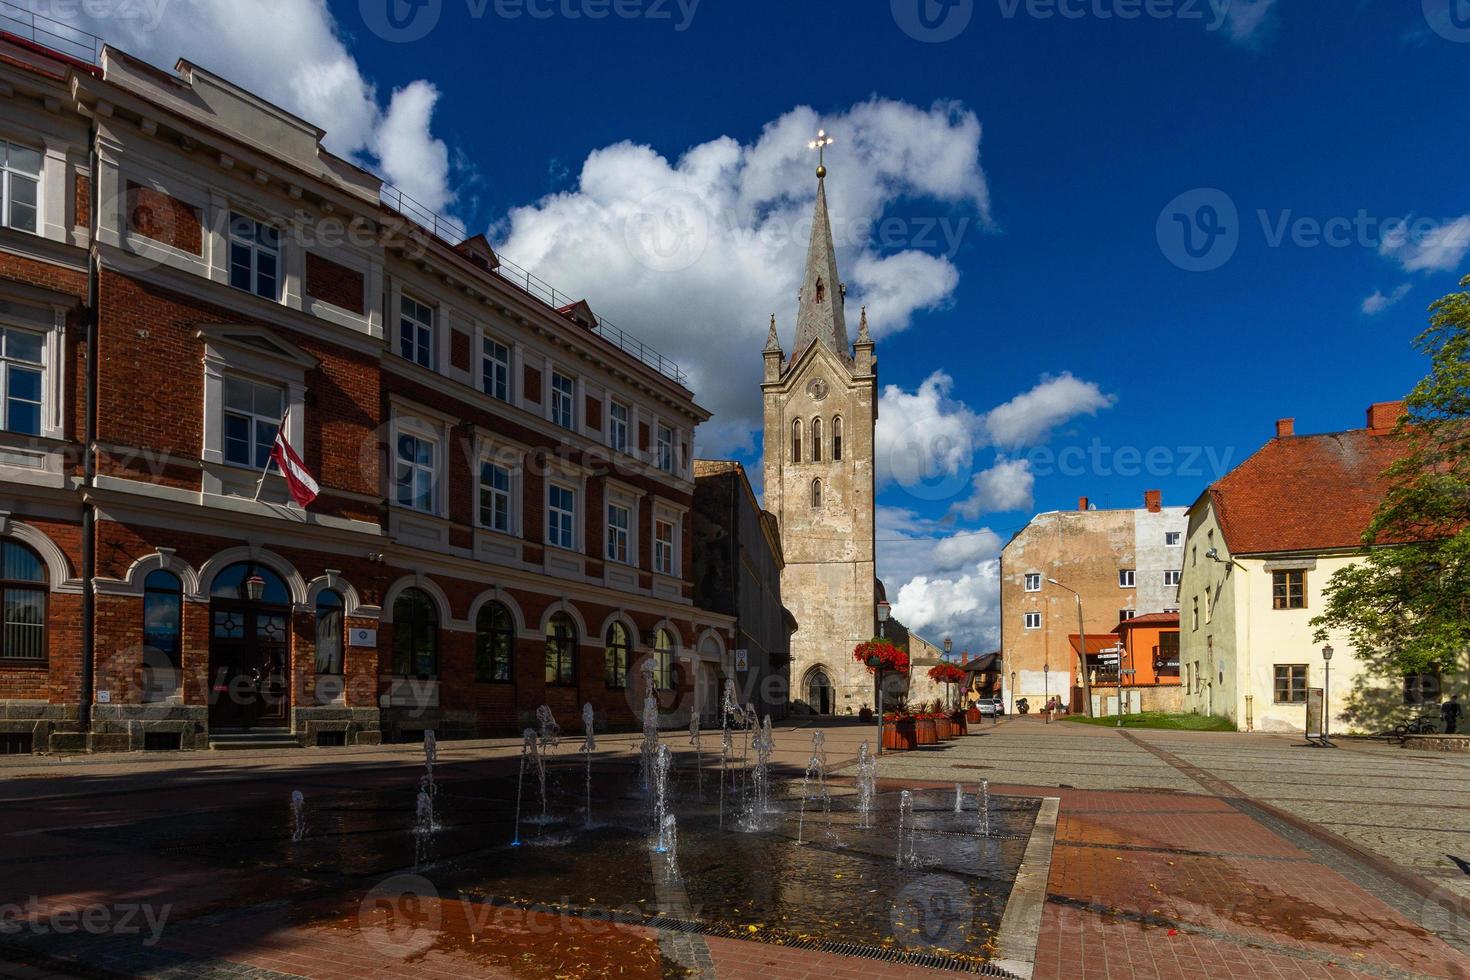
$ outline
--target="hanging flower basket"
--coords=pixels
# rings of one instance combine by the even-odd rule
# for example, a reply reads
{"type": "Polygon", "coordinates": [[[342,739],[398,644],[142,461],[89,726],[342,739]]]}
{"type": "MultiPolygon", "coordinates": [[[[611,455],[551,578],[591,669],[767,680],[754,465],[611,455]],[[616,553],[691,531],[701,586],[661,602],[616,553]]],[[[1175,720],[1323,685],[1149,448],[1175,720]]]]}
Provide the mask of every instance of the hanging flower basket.
{"type": "Polygon", "coordinates": [[[856,645],[853,655],[856,661],[865,665],[871,674],[881,670],[885,672],[908,673],[910,665],[907,653],[885,640],[873,640],[856,645]]]}

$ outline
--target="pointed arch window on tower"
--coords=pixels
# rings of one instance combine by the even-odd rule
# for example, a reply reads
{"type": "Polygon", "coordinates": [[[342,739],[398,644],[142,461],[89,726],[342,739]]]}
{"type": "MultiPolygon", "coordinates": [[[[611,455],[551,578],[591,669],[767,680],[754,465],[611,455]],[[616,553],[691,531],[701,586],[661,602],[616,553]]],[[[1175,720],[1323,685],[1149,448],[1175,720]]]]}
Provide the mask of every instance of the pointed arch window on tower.
{"type": "Polygon", "coordinates": [[[833,461],[841,461],[842,457],[843,447],[842,443],[843,437],[843,426],[841,416],[836,416],[832,421],[832,452],[831,457],[833,461]]]}
{"type": "Polygon", "coordinates": [[[811,457],[813,462],[820,462],[822,459],[822,422],[820,418],[816,418],[812,420],[811,434],[812,448],[811,457]]]}
{"type": "Polygon", "coordinates": [[[822,505],[822,488],[821,479],[813,480],[811,491],[811,505],[813,509],[820,509],[822,505]]]}
{"type": "Polygon", "coordinates": [[[802,422],[798,419],[793,422],[792,437],[792,463],[800,463],[802,460],[802,422]]]}
{"type": "Polygon", "coordinates": [[[815,284],[815,301],[818,305],[823,302],[825,297],[825,285],[822,279],[818,278],[815,284]]]}

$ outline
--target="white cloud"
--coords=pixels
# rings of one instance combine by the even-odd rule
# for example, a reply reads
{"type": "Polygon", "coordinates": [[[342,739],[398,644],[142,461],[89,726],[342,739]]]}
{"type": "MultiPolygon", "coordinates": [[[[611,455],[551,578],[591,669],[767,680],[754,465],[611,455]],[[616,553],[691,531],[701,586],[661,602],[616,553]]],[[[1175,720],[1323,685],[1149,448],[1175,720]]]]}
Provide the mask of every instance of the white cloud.
{"type": "Polygon", "coordinates": [[[1044,377],[1037,386],[992,410],[985,418],[985,425],[990,437],[998,447],[1012,448],[1036,444],[1045,440],[1054,428],[1079,415],[1094,415],[1101,409],[1113,406],[1116,399],[1102,392],[1097,384],[1076,378],[1069,371],[1055,377],[1044,377]]]}
{"type": "Polygon", "coordinates": [[[975,475],[972,481],[972,495],[965,501],[955,506],[955,511],[966,519],[973,520],[986,513],[1026,510],[1032,508],[1035,479],[1028,460],[999,457],[990,468],[975,475]]]}
{"type": "Polygon", "coordinates": [[[328,148],[406,181],[405,190],[425,204],[440,208],[454,200],[448,184],[448,168],[435,162],[444,145],[428,136],[429,115],[433,107],[433,86],[417,81],[398,91],[386,111],[345,43],[342,30],[322,0],[251,0],[242,3],[219,0],[173,0],[159,18],[128,17],[117,13],[129,5],[77,4],[69,20],[124,50],[169,71],[181,56],[324,128],[328,148]]]}
{"type": "Polygon", "coordinates": [[[1232,42],[1249,47],[1257,45],[1274,20],[1272,14],[1277,0],[1231,0],[1226,14],[1225,27],[1232,42]]]}
{"type": "Polygon", "coordinates": [[[916,313],[944,305],[959,282],[957,269],[929,240],[934,226],[911,223],[912,243],[881,235],[879,221],[900,205],[940,218],[988,219],[989,197],[979,158],[981,127],[975,115],[950,102],[925,108],[876,98],[829,116],[801,106],[768,123],[750,144],[719,136],[670,159],[648,146],[624,141],[589,154],[573,188],[511,211],[497,232],[499,253],[570,293],[587,298],[596,311],[685,367],[702,404],[714,411],[721,426],[701,435],[701,452],[727,451],[758,425],[760,356],[772,312],[787,352],[793,340],[796,297],[809,238],[815,181],[808,141],[820,125],[839,139],[827,152],[829,206],[847,291],[848,332],[856,337],[859,305],[868,304],[872,332],[877,340],[907,328],[916,313]]]}
{"type": "Polygon", "coordinates": [[[982,652],[995,648],[999,641],[999,555],[1005,541],[989,528],[949,532],[944,524],[925,520],[907,509],[878,507],[878,571],[887,588],[895,617],[911,628],[934,640],[947,634],[955,639],[956,648],[982,652]]]}
{"type": "Polygon", "coordinates": [[[882,390],[876,436],[876,478],[880,488],[896,482],[905,487],[913,488],[928,481],[952,482],[962,486],[967,481],[977,444],[983,444],[983,423],[981,418],[964,404],[949,397],[955,382],[945,371],[935,371],[912,393],[892,384],[882,390]]]}
{"type": "Polygon", "coordinates": [[[1435,223],[1427,232],[1420,233],[1408,223],[1400,224],[1384,236],[1379,253],[1394,260],[1407,272],[1440,272],[1457,270],[1470,247],[1470,213],[1447,223],[1435,223]]]}
{"type": "Polygon", "coordinates": [[[1412,284],[1406,283],[1397,287],[1388,295],[1379,290],[1363,300],[1361,308],[1363,313],[1370,316],[1377,315],[1402,300],[1412,289],[1412,284]]]}

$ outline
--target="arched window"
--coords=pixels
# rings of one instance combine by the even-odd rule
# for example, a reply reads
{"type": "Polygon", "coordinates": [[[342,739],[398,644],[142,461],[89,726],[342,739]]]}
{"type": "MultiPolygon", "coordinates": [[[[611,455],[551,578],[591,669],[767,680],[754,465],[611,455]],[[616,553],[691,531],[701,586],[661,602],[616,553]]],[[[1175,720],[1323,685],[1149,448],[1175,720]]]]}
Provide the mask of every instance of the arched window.
{"type": "Polygon", "coordinates": [[[393,668],[395,673],[402,675],[433,676],[437,671],[438,623],[437,608],[428,593],[418,588],[408,588],[399,594],[393,604],[393,668]]]}
{"type": "Polygon", "coordinates": [[[43,662],[47,657],[45,630],[47,590],[47,575],[41,559],[29,548],[17,542],[7,540],[0,544],[0,659],[12,661],[43,662]]]}
{"type": "Polygon", "coordinates": [[[822,458],[822,422],[820,418],[815,418],[812,422],[811,432],[812,448],[812,462],[820,462],[822,458]]]}
{"type": "Polygon", "coordinates": [[[811,489],[811,505],[813,509],[820,509],[822,505],[822,487],[820,479],[813,481],[811,489]]]}
{"type": "Polygon", "coordinates": [[[181,632],[182,586],[179,578],[169,570],[157,569],[147,575],[144,583],[143,628],[145,660],[152,660],[152,666],[162,667],[167,666],[177,669],[181,666],[181,632]]]}
{"type": "Polygon", "coordinates": [[[556,613],[547,625],[545,679],[548,685],[574,686],[576,682],[576,661],[577,633],[575,625],[566,613],[556,613]]]}
{"type": "Polygon", "coordinates": [[[669,630],[661,629],[656,633],[654,656],[654,685],[658,690],[674,690],[674,652],[675,642],[669,630]]]}
{"type": "Polygon", "coordinates": [[[608,689],[626,689],[627,671],[631,650],[631,639],[628,629],[621,621],[614,621],[609,627],[605,640],[605,682],[608,689]]]}
{"type": "Polygon", "coordinates": [[[321,674],[343,674],[344,604],[340,594],[333,590],[327,589],[319,593],[315,607],[316,629],[316,673],[321,674]]]}
{"type": "Polygon", "coordinates": [[[831,457],[833,461],[841,461],[843,449],[843,425],[841,416],[836,416],[832,421],[832,452],[831,457]]]}
{"type": "Polygon", "coordinates": [[[802,422],[798,419],[793,422],[792,439],[792,463],[800,463],[802,460],[802,422]]]}
{"type": "Polygon", "coordinates": [[[476,620],[476,681],[506,683],[513,680],[512,668],[515,634],[512,616],[506,606],[499,602],[492,601],[484,604],[478,612],[476,620]]]}

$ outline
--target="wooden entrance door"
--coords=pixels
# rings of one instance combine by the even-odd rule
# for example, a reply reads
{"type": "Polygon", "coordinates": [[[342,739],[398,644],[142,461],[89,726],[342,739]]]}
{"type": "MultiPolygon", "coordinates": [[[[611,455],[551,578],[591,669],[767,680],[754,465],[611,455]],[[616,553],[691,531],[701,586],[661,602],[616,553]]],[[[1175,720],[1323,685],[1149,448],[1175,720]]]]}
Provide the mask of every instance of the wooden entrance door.
{"type": "Polygon", "coordinates": [[[288,727],[289,707],[290,606],[280,579],[256,566],[234,566],[220,574],[211,598],[210,676],[210,730],[243,730],[288,727]],[[261,595],[260,599],[250,599],[245,583],[254,575],[261,595]]]}

